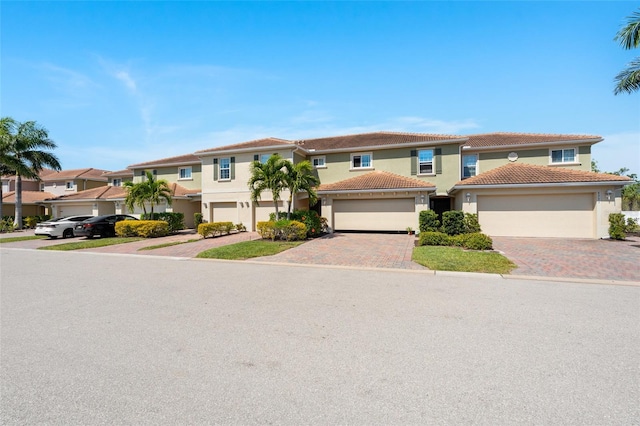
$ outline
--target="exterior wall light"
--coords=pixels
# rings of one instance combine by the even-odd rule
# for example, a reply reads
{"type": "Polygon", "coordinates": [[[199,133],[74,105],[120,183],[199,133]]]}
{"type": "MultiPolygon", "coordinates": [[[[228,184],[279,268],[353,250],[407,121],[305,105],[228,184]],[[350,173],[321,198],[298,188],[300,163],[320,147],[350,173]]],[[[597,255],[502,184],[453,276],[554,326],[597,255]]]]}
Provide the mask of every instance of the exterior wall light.
{"type": "Polygon", "coordinates": [[[470,202],[471,196],[471,195],[468,191],[465,195],[467,203],[468,202],[470,202]]]}
{"type": "Polygon", "coordinates": [[[607,200],[609,200],[610,201],[612,197],[613,193],[614,192],[610,189],[608,189],[605,194],[606,194],[607,198],[607,200]]]}

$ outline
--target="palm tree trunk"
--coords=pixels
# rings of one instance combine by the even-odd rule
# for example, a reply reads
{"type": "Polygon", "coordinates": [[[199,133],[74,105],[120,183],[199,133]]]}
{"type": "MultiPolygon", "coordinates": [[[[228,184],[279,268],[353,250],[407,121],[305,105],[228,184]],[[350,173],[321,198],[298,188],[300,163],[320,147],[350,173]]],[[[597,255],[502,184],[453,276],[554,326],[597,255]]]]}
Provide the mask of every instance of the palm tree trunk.
{"type": "Polygon", "coordinates": [[[287,211],[287,220],[290,220],[291,210],[293,199],[292,195],[290,193],[289,197],[287,211]]]}
{"type": "Polygon", "coordinates": [[[3,213],[2,202],[3,196],[2,183],[0,179],[0,221],[3,220],[3,213]]]}
{"type": "Polygon", "coordinates": [[[16,229],[21,230],[23,225],[22,220],[22,180],[21,176],[18,172],[16,175],[15,202],[15,212],[14,225],[16,229]]]}
{"type": "Polygon", "coordinates": [[[276,217],[276,221],[279,220],[278,200],[274,197],[275,213],[276,217]]]}

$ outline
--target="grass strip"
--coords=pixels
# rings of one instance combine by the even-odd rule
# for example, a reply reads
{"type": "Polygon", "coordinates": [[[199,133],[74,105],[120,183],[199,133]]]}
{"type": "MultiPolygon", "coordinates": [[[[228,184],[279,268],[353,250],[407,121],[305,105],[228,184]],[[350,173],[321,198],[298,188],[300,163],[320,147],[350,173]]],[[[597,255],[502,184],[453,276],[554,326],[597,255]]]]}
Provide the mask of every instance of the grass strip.
{"type": "Polygon", "coordinates": [[[413,261],[427,267],[432,270],[487,273],[507,274],[517,266],[501,254],[493,252],[471,251],[467,251],[457,247],[429,246],[421,246],[414,249],[412,257],[413,261]]]}
{"type": "Polygon", "coordinates": [[[145,240],[145,238],[133,237],[116,237],[112,238],[87,239],[75,242],[60,244],[37,248],[40,250],[52,250],[67,251],[84,249],[101,247],[126,243],[129,243],[137,241],[145,240]]]}
{"type": "Polygon", "coordinates": [[[285,241],[252,240],[210,249],[200,253],[195,257],[202,258],[234,260],[241,260],[258,257],[274,255],[281,252],[298,246],[304,243],[304,241],[293,241],[289,242],[285,241]]]}
{"type": "Polygon", "coordinates": [[[183,241],[178,241],[166,243],[139,248],[138,251],[152,250],[167,247],[193,242],[200,241],[200,239],[189,239],[191,240],[183,241]]]}
{"type": "Polygon", "coordinates": [[[8,243],[21,241],[34,240],[44,239],[48,237],[44,236],[37,235],[39,236],[28,236],[14,237],[0,238],[0,243],[8,243]]]}

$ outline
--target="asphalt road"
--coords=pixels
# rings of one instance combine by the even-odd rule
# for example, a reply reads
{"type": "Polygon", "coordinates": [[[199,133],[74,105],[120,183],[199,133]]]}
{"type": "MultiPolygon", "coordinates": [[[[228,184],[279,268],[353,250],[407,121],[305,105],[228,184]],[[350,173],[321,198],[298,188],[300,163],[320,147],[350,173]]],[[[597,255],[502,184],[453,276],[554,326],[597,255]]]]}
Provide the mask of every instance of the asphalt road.
{"type": "Polygon", "coordinates": [[[638,424],[640,420],[640,287],[508,280],[493,276],[441,276],[419,272],[341,269],[84,253],[29,251],[0,248],[0,371],[1,375],[0,424],[25,424],[431,424],[638,424]]]}

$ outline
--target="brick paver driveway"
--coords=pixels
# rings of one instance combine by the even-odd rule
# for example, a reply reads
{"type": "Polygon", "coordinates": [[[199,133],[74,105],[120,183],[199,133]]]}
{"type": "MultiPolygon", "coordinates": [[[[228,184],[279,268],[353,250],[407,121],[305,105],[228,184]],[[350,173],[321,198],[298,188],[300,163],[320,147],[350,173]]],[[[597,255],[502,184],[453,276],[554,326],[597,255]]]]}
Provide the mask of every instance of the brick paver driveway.
{"type": "Polygon", "coordinates": [[[428,269],[410,260],[415,243],[416,237],[403,234],[371,234],[336,233],[307,242],[297,247],[272,256],[255,259],[261,261],[306,264],[332,265],[361,267],[386,268],[424,270],[428,269]]]}
{"type": "Polygon", "coordinates": [[[503,252],[505,256],[518,265],[517,269],[511,272],[515,275],[578,278],[606,280],[640,281],[640,237],[629,237],[627,241],[548,238],[493,237],[494,248],[503,252]]]}

